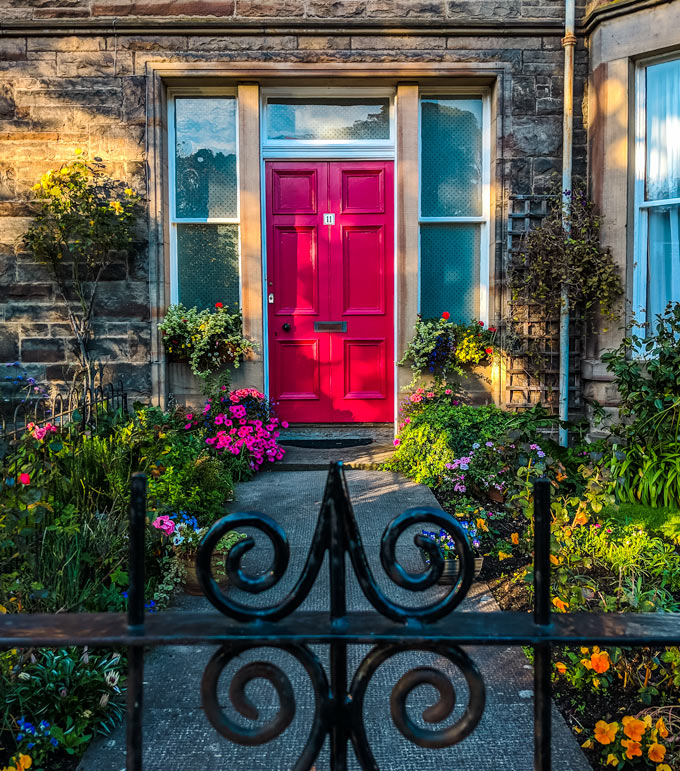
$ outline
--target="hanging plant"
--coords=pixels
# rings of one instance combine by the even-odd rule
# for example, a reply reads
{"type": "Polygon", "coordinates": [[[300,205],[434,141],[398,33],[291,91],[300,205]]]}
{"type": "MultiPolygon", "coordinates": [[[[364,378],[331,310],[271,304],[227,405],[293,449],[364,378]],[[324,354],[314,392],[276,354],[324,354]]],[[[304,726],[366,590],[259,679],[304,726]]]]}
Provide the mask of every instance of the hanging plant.
{"type": "Polygon", "coordinates": [[[418,376],[430,374],[439,382],[445,382],[454,375],[463,375],[469,367],[484,366],[490,363],[496,349],[495,342],[496,329],[492,327],[486,329],[483,321],[474,321],[468,324],[458,324],[450,321],[450,314],[445,311],[440,319],[424,319],[419,316],[414,328],[414,335],[398,365],[404,366],[410,362],[414,377],[413,386],[418,376]]]}
{"type": "Polygon", "coordinates": [[[242,317],[239,310],[231,311],[223,303],[217,302],[214,310],[206,309],[200,311],[195,307],[188,309],[182,304],[172,305],[168,308],[165,318],[159,326],[166,351],[176,360],[188,362],[194,374],[203,379],[208,378],[226,366],[239,367],[241,359],[247,354],[254,350],[253,344],[242,335],[242,317]]]}

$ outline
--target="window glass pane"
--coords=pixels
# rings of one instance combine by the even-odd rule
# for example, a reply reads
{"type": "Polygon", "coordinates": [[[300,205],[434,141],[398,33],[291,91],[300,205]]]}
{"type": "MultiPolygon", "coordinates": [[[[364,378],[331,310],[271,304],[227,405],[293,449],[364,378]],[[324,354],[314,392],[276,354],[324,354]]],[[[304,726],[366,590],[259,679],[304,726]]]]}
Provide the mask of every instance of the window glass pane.
{"type": "Polygon", "coordinates": [[[176,218],[237,217],[236,130],[236,99],[232,97],[214,98],[179,98],[175,99],[176,163],[176,218]]]}
{"type": "Polygon", "coordinates": [[[445,310],[450,313],[453,322],[468,323],[478,315],[479,296],[480,235],[482,226],[475,224],[423,224],[420,231],[421,241],[421,284],[420,313],[425,318],[439,317],[445,310]]]}
{"type": "Polygon", "coordinates": [[[219,301],[232,308],[239,304],[239,268],[238,225],[177,224],[178,300],[188,307],[196,306],[200,309],[212,307],[219,301]]]}
{"type": "Polygon", "coordinates": [[[656,326],[656,316],[664,311],[669,301],[680,301],[680,206],[651,207],[648,211],[648,266],[647,289],[647,317],[651,332],[656,326]]]}
{"type": "Polygon", "coordinates": [[[647,152],[646,165],[646,200],[653,200],[680,197],[680,59],[647,67],[646,74],[646,122],[647,152]]]}
{"type": "Polygon", "coordinates": [[[421,215],[427,217],[458,216],[482,216],[482,99],[423,98],[421,102],[421,215]]]}
{"type": "Polygon", "coordinates": [[[390,140],[389,104],[389,98],[349,98],[335,99],[325,98],[307,99],[285,98],[279,99],[273,98],[268,100],[267,109],[267,138],[271,140],[314,140],[318,139],[355,141],[360,140],[390,140]]]}

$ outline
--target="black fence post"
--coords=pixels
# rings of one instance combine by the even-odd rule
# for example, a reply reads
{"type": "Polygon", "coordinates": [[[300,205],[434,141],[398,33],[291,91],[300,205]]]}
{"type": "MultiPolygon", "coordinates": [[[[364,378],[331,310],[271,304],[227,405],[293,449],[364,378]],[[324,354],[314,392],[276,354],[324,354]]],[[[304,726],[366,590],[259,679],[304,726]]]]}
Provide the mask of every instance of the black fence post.
{"type": "MultiPolygon", "coordinates": [[[[130,490],[129,555],[128,628],[131,633],[143,636],[144,630],[144,596],[145,586],[144,563],[144,551],[146,508],[146,475],[136,472],[132,477],[130,490]]],[[[126,737],[126,771],[142,771],[143,759],[142,730],[144,649],[142,644],[128,646],[127,714],[126,737]]]]}
{"type": "MultiPolygon", "coordinates": [[[[544,628],[550,625],[550,526],[551,522],[550,501],[550,483],[548,479],[542,478],[534,482],[534,621],[544,628]]],[[[544,642],[534,645],[534,771],[551,771],[551,652],[550,645],[544,642]]]]}

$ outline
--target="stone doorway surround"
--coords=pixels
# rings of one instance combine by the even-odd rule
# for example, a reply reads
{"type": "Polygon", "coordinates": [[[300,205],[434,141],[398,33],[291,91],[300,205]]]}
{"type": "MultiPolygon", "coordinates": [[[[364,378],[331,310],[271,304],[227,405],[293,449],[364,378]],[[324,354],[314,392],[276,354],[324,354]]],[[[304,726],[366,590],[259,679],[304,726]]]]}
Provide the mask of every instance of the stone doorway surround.
{"type": "MultiPolygon", "coordinates": [[[[503,190],[502,159],[503,128],[497,105],[509,101],[512,84],[509,65],[502,62],[346,63],[305,64],[249,62],[157,62],[150,58],[145,64],[147,79],[147,123],[149,178],[149,245],[152,342],[152,389],[154,401],[165,405],[168,393],[169,374],[158,327],[170,299],[169,241],[166,89],[176,85],[236,85],[238,102],[240,206],[244,214],[241,223],[241,290],[245,334],[259,346],[258,351],[235,373],[234,384],[264,388],[263,344],[264,340],[263,309],[262,224],[260,126],[260,88],[273,85],[395,86],[397,109],[396,134],[396,307],[396,334],[395,359],[401,358],[411,334],[418,310],[419,230],[419,88],[424,85],[440,88],[480,87],[491,90],[491,189],[489,263],[489,317],[499,317],[503,297],[496,288],[496,260],[490,258],[497,252],[499,214],[496,190],[503,190]]],[[[490,396],[501,401],[501,373],[494,370],[490,396]]],[[[410,371],[398,367],[397,393],[410,379],[410,371]]],[[[188,380],[178,389],[190,393],[195,387],[188,380]]]]}

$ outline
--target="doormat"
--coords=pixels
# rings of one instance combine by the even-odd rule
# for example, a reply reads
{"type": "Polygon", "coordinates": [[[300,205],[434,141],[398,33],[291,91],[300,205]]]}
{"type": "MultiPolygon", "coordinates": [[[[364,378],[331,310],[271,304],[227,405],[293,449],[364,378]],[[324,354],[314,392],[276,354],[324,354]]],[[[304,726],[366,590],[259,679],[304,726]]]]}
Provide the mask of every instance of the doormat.
{"type": "Polygon", "coordinates": [[[286,438],[278,440],[279,445],[312,449],[337,449],[368,445],[374,442],[370,437],[343,437],[341,438],[321,438],[317,439],[309,438],[286,438]]]}

